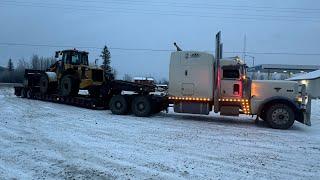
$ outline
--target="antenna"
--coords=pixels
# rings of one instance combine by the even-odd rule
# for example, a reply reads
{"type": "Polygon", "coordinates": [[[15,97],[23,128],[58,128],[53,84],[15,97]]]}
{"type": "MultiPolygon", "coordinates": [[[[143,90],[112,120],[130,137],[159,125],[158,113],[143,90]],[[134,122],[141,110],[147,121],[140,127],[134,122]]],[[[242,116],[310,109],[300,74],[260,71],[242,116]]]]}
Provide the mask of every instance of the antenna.
{"type": "Polygon", "coordinates": [[[174,42],[174,46],[176,47],[177,51],[182,51],[182,49],[178,46],[176,42],[174,42]]]}
{"type": "Polygon", "coordinates": [[[243,49],[243,57],[242,57],[244,61],[245,64],[246,60],[245,62],[246,54],[246,40],[247,42],[246,37],[246,33],[244,36],[244,42],[243,46],[244,44],[243,49]]]}

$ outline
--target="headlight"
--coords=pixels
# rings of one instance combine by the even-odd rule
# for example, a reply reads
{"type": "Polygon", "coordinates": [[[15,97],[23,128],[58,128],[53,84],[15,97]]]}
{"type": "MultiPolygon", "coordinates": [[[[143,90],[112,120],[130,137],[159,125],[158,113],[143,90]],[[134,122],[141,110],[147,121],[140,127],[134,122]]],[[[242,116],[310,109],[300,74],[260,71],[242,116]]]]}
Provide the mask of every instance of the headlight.
{"type": "Polygon", "coordinates": [[[296,100],[297,101],[300,103],[302,103],[303,100],[302,97],[297,97],[296,100]]]}

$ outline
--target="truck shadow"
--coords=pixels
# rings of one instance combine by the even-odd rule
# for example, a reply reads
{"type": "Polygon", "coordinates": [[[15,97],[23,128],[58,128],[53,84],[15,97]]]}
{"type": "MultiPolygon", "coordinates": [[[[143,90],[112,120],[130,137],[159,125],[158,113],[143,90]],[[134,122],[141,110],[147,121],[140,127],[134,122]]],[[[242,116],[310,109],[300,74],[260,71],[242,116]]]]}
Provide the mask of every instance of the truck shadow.
{"type": "Polygon", "coordinates": [[[239,126],[254,126],[264,128],[269,128],[266,122],[260,121],[256,122],[254,118],[248,117],[235,117],[211,115],[191,115],[170,113],[166,114],[167,113],[163,113],[158,115],[161,116],[169,117],[175,120],[180,121],[187,121],[204,122],[212,124],[226,125],[235,126],[235,125],[239,126]]]}
{"type": "MultiPolygon", "coordinates": [[[[155,116],[168,117],[174,119],[172,120],[181,121],[187,121],[202,122],[212,124],[234,127],[241,127],[256,128],[267,129],[271,129],[267,123],[267,122],[260,120],[256,121],[254,117],[234,117],[215,115],[192,115],[169,113],[161,113],[155,116]]],[[[295,124],[288,130],[300,131],[304,131],[304,128],[300,128],[302,127],[295,125],[299,122],[295,122],[295,124]]],[[[279,130],[282,131],[284,130],[279,130]]]]}

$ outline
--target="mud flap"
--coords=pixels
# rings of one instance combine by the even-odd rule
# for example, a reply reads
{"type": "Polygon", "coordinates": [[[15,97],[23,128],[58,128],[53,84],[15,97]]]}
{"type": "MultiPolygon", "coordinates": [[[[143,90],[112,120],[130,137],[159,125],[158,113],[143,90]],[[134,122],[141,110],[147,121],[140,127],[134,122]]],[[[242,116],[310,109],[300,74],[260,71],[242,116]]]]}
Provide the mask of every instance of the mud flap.
{"type": "Polygon", "coordinates": [[[311,126],[311,101],[313,100],[309,99],[307,103],[306,112],[304,114],[304,122],[303,123],[309,126],[311,126]]]}
{"type": "Polygon", "coordinates": [[[310,126],[311,126],[311,99],[309,99],[307,103],[306,108],[305,110],[301,110],[299,113],[298,118],[296,120],[303,124],[310,126]]]}

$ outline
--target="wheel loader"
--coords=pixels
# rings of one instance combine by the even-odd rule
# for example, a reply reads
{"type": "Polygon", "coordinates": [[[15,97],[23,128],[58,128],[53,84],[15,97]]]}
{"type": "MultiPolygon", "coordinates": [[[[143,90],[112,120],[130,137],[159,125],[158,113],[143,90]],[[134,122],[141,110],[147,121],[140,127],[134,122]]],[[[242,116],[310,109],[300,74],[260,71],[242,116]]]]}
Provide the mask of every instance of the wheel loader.
{"type": "Polygon", "coordinates": [[[89,66],[88,57],[88,52],[72,49],[74,50],[69,50],[57,51],[55,54],[55,58],[58,60],[46,70],[40,73],[39,85],[39,89],[41,94],[45,94],[58,93],[63,96],[74,96],[78,94],[79,89],[88,90],[91,96],[99,96],[100,92],[99,93],[100,87],[103,83],[105,79],[104,72],[102,68],[95,67],[89,66]]]}

